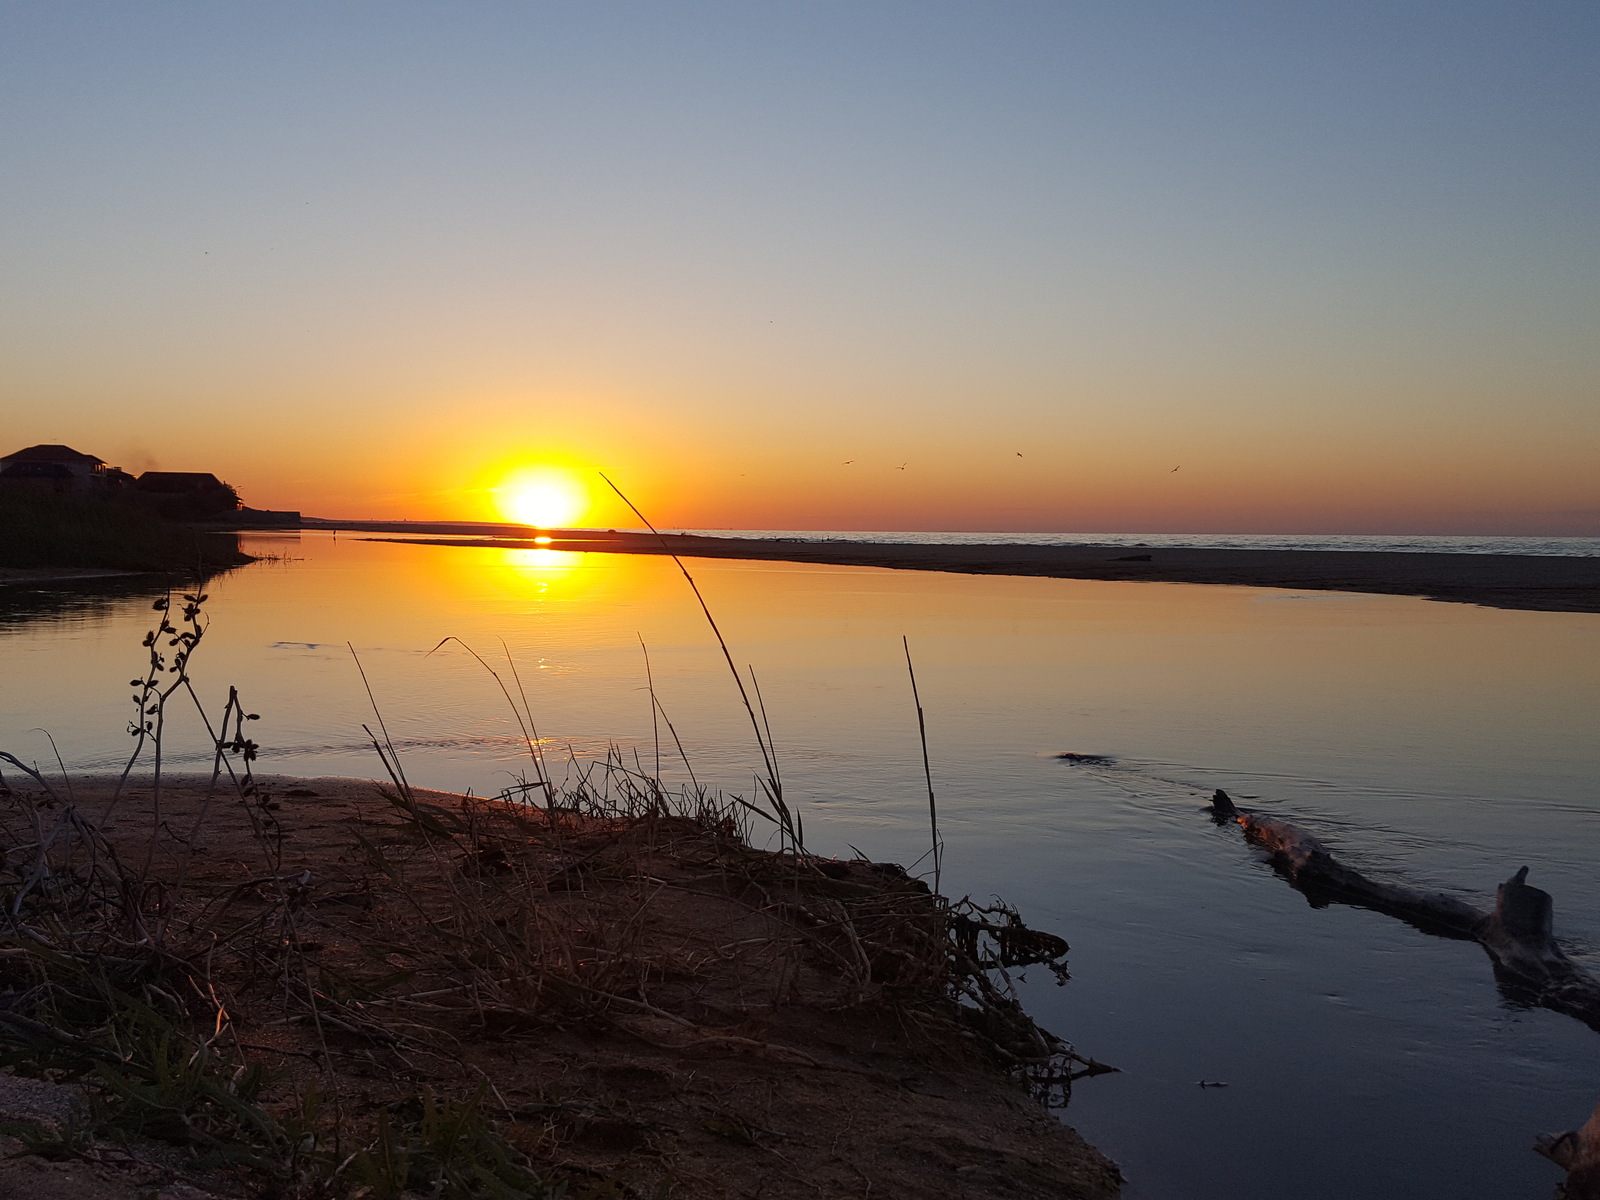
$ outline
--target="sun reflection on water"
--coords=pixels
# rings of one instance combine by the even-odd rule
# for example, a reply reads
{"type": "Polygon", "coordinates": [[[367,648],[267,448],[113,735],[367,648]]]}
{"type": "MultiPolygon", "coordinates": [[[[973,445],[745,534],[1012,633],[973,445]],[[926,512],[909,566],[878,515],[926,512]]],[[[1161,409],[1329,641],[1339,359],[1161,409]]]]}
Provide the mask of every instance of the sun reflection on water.
{"type": "Polygon", "coordinates": [[[499,552],[500,566],[505,568],[504,577],[511,588],[520,593],[539,600],[561,598],[569,601],[592,588],[594,571],[585,570],[584,553],[537,548],[509,548],[499,552]]]}
{"type": "Polygon", "coordinates": [[[524,569],[546,575],[561,576],[580,568],[585,555],[581,552],[560,551],[540,548],[534,549],[515,548],[504,551],[503,565],[524,569]]]}

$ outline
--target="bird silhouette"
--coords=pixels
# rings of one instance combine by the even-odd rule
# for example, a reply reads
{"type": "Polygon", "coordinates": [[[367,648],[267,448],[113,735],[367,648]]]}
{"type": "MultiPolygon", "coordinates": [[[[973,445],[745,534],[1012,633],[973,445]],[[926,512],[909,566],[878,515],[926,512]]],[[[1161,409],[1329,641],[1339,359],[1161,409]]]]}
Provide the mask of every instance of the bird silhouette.
{"type": "Polygon", "coordinates": [[[907,464],[903,463],[893,469],[900,470],[905,470],[907,464]]]}
{"type": "Polygon", "coordinates": [[[1020,452],[1016,452],[1016,456],[1019,457],[1023,457],[1022,453],[1020,452]]]}
{"type": "Polygon", "coordinates": [[[842,465],[851,465],[857,460],[845,460],[842,465]]]}
{"type": "Polygon", "coordinates": [[[1174,473],[1180,469],[1180,467],[1174,467],[1170,473],[1174,473]]]}

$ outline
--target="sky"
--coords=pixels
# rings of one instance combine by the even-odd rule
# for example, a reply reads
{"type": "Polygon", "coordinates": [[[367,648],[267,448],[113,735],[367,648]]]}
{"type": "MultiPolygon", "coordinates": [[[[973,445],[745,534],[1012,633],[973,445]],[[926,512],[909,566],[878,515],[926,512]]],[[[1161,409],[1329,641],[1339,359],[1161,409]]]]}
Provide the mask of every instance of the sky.
{"type": "Polygon", "coordinates": [[[597,480],[603,470],[664,528],[1600,535],[1600,4],[1481,2],[798,2],[123,3],[0,0],[0,452],[60,441],[129,469],[209,470],[237,485],[248,503],[330,517],[495,518],[510,474],[553,468],[592,490],[587,525],[636,524],[597,480]]]}

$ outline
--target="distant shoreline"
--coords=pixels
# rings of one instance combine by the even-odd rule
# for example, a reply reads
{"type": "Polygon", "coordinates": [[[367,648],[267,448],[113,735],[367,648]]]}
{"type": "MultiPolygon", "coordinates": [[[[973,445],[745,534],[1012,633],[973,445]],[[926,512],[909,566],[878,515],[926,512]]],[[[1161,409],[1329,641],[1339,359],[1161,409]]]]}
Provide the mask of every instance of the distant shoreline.
{"type": "Polygon", "coordinates": [[[538,541],[528,536],[508,536],[515,527],[468,523],[306,521],[302,527],[374,534],[407,534],[402,540],[431,544],[604,553],[658,554],[668,552],[690,557],[829,564],[962,573],[1147,582],[1186,583],[1401,595],[1514,610],[1600,612],[1600,558],[1419,552],[1266,550],[1091,546],[963,545],[832,541],[818,542],[670,534],[660,539],[647,533],[552,529],[538,541]]]}
{"type": "Polygon", "coordinates": [[[45,585],[68,582],[83,582],[107,579],[120,579],[151,573],[107,568],[72,568],[58,567],[8,568],[0,567],[0,587],[8,585],[45,585]]]}

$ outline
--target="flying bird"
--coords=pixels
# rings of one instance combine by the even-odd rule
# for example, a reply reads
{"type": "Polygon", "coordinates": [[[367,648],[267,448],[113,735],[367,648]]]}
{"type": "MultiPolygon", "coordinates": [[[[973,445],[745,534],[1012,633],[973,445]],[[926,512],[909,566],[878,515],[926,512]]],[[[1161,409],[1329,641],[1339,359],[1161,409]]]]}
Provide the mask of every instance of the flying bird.
{"type": "Polygon", "coordinates": [[[842,465],[851,465],[857,460],[845,460],[842,465]]]}
{"type": "Polygon", "coordinates": [[[1175,466],[1170,473],[1174,473],[1180,469],[1180,467],[1175,466]]]}
{"type": "Polygon", "coordinates": [[[901,464],[893,469],[901,470],[905,470],[907,464],[901,464]]]}

